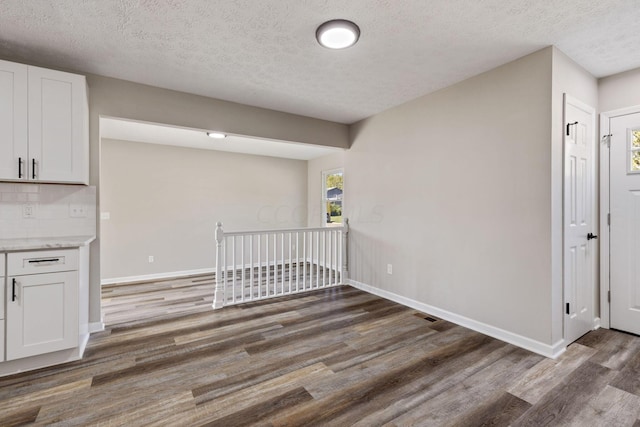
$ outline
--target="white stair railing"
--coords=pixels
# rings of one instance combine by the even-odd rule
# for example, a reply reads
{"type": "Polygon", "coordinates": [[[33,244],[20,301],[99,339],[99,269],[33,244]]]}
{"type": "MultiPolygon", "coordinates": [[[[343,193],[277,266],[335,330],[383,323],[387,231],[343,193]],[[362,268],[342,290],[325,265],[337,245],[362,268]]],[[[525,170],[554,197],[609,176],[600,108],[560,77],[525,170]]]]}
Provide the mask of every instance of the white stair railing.
{"type": "Polygon", "coordinates": [[[344,219],[344,226],[235,232],[224,232],[221,221],[216,224],[216,261],[214,309],[230,305],[293,294],[343,284],[347,276],[347,253],[348,219],[344,219]]]}

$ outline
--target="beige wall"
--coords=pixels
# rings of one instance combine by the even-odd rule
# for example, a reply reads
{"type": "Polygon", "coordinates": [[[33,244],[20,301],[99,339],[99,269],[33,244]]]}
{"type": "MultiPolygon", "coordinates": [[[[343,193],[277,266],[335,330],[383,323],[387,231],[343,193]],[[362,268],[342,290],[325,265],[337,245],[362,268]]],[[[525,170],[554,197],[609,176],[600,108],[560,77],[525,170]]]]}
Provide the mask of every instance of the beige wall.
{"type": "MultiPolygon", "coordinates": [[[[320,227],[326,225],[326,218],[322,218],[322,192],[323,190],[322,175],[324,171],[332,170],[344,167],[344,159],[347,152],[339,152],[308,161],[308,184],[307,188],[308,200],[307,213],[308,211],[308,218],[307,223],[309,227],[320,227]]],[[[345,172],[344,180],[348,179],[345,172]]]]}
{"type": "Polygon", "coordinates": [[[307,161],[302,161],[169,146],[103,139],[101,163],[101,211],[110,213],[110,220],[101,220],[101,274],[103,280],[135,276],[215,268],[215,222],[222,221],[227,231],[302,227],[306,225],[307,161]],[[154,263],[148,263],[148,255],[154,255],[154,263]]]}
{"type": "MultiPolygon", "coordinates": [[[[341,147],[348,147],[348,127],[345,125],[207,98],[95,75],[88,75],[90,123],[90,183],[100,191],[100,150],[99,117],[104,116],[123,118],[201,129],[214,129],[236,134],[341,147]]],[[[91,246],[90,309],[90,322],[101,322],[100,291],[100,255],[101,235],[99,226],[97,239],[91,246]]]]}
{"type": "Polygon", "coordinates": [[[346,211],[351,223],[349,261],[351,279],[551,345],[551,185],[550,114],[552,49],[548,48],[440,91],[420,98],[367,119],[352,127],[352,146],[345,159],[346,211]],[[393,264],[393,276],[386,273],[387,263],[393,264]]]}
{"type": "Polygon", "coordinates": [[[599,99],[598,112],[604,112],[640,105],[640,68],[599,79],[599,99]]]}
{"type": "MultiPolygon", "coordinates": [[[[551,192],[552,228],[551,249],[552,268],[550,278],[552,286],[551,299],[549,303],[552,309],[552,342],[556,342],[562,339],[563,335],[563,227],[563,175],[564,155],[563,149],[565,124],[563,107],[565,93],[597,110],[598,102],[598,88],[597,79],[556,48],[553,48],[552,85],[552,93],[551,116],[552,120],[551,135],[551,155],[550,159],[552,178],[551,192]]],[[[596,274],[594,278],[594,286],[595,316],[599,316],[599,288],[596,274]]],[[[593,227],[596,231],[599,223],[598,216],[598,210],[594,207],[593,227]]],[[[593,153],[594,159],[598,159],[598,145],[594,142],[593,153]]],[[[598,175],[597,160],[594,162],[596,180],[598,175]]],[[[594,262],[598,262],[598,254],[594,252],[594,262]]],[[[597,184],[594,189],[597,196],[597,184]]],[[[594,132],[598,131],[596,126],[594,132]]]]}

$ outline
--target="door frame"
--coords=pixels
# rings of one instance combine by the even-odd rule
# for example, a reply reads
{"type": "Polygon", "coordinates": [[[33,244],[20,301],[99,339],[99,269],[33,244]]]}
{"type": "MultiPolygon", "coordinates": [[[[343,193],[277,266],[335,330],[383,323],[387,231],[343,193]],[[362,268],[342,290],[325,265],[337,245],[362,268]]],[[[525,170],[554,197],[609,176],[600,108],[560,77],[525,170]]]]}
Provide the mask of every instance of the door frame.
{"type": "Polygon", "coordinates": [[[599,141],[600,151],[600,234],[599,238],[600,248],[600,310],[601,326],[605,328],[610,328],[610,303],[609,299],[610,283],[610,232],[608,220],[608,215],[610,212],[610,155],[608,141],[604,139],[610,134],[610,119],[617,117],[631,114],[640,113],[640,105],[624,108],[600,113],[600,137],[599,141]]]}

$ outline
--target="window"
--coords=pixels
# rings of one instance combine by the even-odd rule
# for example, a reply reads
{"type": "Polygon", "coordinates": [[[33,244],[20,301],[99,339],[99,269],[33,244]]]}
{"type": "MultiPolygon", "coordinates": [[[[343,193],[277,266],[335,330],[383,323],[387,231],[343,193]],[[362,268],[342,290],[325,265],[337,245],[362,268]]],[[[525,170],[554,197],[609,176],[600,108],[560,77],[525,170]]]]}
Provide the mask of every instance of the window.
{"type": "Polygon", "coordinates": [[[640,130],[632,130],[630,133],[630,160],[629,164],[631,173],[640,173],[640,130]]]}
{"type": "Polygon", "coordinates": [[[343,169],[336,169],[329,171],[323,171],[323,187],[322,191],[323,199],[323,217],[327,226],[334,225],[342,225],[343,187],[343,169]]]}

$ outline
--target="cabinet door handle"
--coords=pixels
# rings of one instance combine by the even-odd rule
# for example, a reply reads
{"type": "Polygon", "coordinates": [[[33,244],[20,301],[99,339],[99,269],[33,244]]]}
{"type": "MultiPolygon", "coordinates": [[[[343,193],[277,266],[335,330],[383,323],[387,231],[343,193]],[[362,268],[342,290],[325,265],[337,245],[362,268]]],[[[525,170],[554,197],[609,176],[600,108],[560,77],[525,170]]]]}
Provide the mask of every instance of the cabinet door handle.
{"type": "Polygon", "coordinates": [[[12,301],[13,303],[16,299],[16,280],[17,279],[13,278],[12,283],[12,301]]]}
{"type": "Polygon", "coordinates": [[[52,262],[57,262],[61,260],[58,258],[51,258],[49,259],[44,259],[30,260],[27,262],[31,263],[35,263],[52,262]]]}
{"type": "Polygon", "coordinates": [[[34,157],[32,160],[32,179],[36,179],[36,161],[34,157]]]}
{"type": "Polygon", "coordinates": [[[19,172],[18,170],[19,174],[19,178],[22,178],[22,159],[20,156],[18,159],[19,172]]]}

